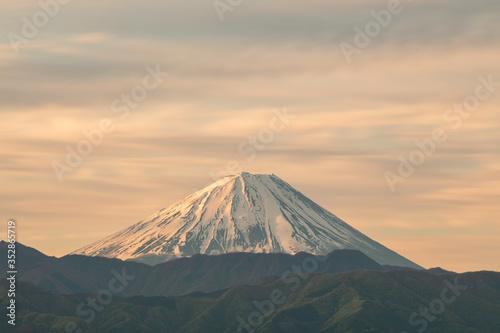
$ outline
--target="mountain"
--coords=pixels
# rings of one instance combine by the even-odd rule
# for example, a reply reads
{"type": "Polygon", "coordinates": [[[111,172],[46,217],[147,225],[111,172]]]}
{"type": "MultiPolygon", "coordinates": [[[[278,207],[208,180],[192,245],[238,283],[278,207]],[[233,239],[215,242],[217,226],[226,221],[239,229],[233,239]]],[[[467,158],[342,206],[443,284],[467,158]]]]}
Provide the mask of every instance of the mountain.
{"type": "MultiPolygon", "coordinates": [[[[101,257],[90,257],[78,255],[70,255],[59,258],[46,256],[17,242],[18,262],[18,278],[23,281],[32,283],[51,292],[63,294],[94,293],[106,288],[113,275],[112,271],[123,272],[134,278],[121,294],[125,296],[165,296],[182,295],[194,292],[210,292],[235,286],[253,285],[264,279],[281,276],[295,267],[303,267],[303,263],[315,257],[318,264],[314,272],[328,274],[362,269],[377,270],[387,269],[357,250],[337,250],[324,257],[316,257],[302,252],[294,255],[279,253],[233,253],[211,256],[197,254],[188,258],[180,258],[152,266],[141,263],[101,257]],[[28,253],[39,253],[29,261],[28,253]]],[[[0,271],[7,272],[6,261],[0,261],[0,271]]],[[[0,241],[0,252],[6,249],[7,243],[0,241]]]]}
{"type": "MultiPolygon", "coordinates": [[[[199,333],[223,333],[228,332],[251,333],[282,333],[287,332],[330,333],[360,332],[387,333],[413,332],[440,333],[498,333],[500,325],[500,272],[447,273],[436,275],[420,270],[398,270],[383,272],[362,270],[335,274],[315,274],[301,280],[299,288],[292,290],[293,285],[279,278],[265,281],[255,286],[241,286],[206,294],[198,293],[177,297],[134,297],[105,299],[90,306],[89,301],[99,299],[99,294],[59,295],[50,293],[25,282],[18,282],[16,301],[17,313],[16,332],[32,332],[41,333],[52,332],[145,333],[154,332],[199,333]],[[460,290],[449,289],[449,285],[459,284],[460,290]],[[66,329],[72,321],[78,329],[66,329]],[[76,309],[83,305],[80,317],[76,309]]],[[[8,280],[0,279],[0,306],[5,309],[7,305],[8,280]]],[[[0,323],[0,332],[11,332],[12,327],[4,319],[0,323]]]]}
{"type": "Polygon", "coordinates": [[[317,255],[324,255],[336,249],[352,249],[359,250],[380,264],[415,268],[420,269],[421,267],[366,236],[306,197],[287,183],[275,175],[257,175],[245,173],[233,176],[228,176],[127,228],[73,252],[75,254],[141,261],[152,264],[180,257],[188,257],[198,253],[211,255],[238,252],[273,253],[286,253],[293,254],[305,252],[317,255]]]}
{"type": "MultiPolygon", "coordinates": [[[[16,252],[16,257],[21,259],[16,261],[16,267],[33,267],[39,262],[46,259],[51,258],[55,259],[55,257],[50,257],[39,251],[31,247],[23,245],[22,243],[16,242],[16,246],[15,250],[16,252]]],[[[7,255],[9,242],[4,241],[0,239],[0,252],[7,255]]],[[[7,264],[8,264],[6,260],[2,260],[0,263],[0,268],[4,274],[7,269],[7,264]]]]}

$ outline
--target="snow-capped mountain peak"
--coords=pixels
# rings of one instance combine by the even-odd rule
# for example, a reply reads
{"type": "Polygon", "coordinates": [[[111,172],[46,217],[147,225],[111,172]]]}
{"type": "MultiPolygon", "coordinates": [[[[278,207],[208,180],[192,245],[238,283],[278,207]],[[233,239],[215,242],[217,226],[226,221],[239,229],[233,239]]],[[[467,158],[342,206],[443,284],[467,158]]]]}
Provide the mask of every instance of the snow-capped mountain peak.
{"type": "Polygon", "coordinates": [[[335,249],[358,249],[381,264],[419,268],[419,266],[367,237],[331,213],[316,204],[275,175],[252,174],[244,172],[237,175],[224,177],[205,188],[190,195],[168,207],[127,228],[72,253],[93,256],[100,256],[154,262],[159,262],[178,257],[187,257],[199,253],[211,255],[233,252],[297,253],[301,251],[319,255],[324,255],[335,249]]]}

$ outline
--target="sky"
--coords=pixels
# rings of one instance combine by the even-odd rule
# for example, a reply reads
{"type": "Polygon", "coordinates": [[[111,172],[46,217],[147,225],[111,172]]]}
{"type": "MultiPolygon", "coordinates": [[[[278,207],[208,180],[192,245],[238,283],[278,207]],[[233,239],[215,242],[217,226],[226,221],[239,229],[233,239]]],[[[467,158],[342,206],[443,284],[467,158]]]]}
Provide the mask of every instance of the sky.
{"type": "Polygon", "coordinates": [[[493,0],[351,1],[290,0],[214,1],[131,0],[90,1],[53,0],[8,2],[0,0],[0,219],[17,219],[17,240],[52,256],[61,256],[128,226],[213,182],[217,177],[242,171],[276,175],[363,233],[426,268],[440,266],[454,271],[499,270],[500,232],[500,2],[493,0]]]}

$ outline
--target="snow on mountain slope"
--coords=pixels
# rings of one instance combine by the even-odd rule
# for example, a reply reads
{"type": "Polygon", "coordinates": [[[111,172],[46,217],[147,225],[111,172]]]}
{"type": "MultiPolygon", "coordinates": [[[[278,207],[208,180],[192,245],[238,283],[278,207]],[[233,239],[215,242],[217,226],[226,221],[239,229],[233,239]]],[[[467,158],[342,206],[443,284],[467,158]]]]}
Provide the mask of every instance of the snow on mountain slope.
{"type": "Polygon", "coordinates": [[[417,268],[421,267],[367,237],[306,197],[275,175],[258,175],[242,173],[238,175],[226,177],[129,227],[72,253],[91,256],[102,256],[127,260],[142,260],[149,263],[165,261],[177,257],[187,257],[198,253],[207,254],[216,254],[234,252],[261,252],[270,253],[281,252],[293,254],[302,251],[318,255],[324,255],[335,249],[357,249],[381,264],[417,268]]]}

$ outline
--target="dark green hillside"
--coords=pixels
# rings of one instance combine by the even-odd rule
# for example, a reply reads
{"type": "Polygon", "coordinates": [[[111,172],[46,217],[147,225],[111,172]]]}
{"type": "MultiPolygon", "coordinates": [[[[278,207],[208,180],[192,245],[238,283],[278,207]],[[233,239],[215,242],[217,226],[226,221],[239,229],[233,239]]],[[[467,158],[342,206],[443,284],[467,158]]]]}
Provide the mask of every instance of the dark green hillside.
{"type": "MultiPolygon", "coordinates": [[[[383,333],[416,332],[422,323],[412,326],[408,321],[411,314],[420,308],[429,307],[430,302],[440,298],[448,280],[453,285],[456,277],[459,285],[467,286],[467,290],[457,290],[458,295],[445,307],[445,311],[431,318],[425,332],[446,333],[498,333],[500,325],[500,273],[490,272],[478,272],[461,274],[445,273],[436,275],[424,271],[400,270],[382,272],[363,270],[351,272],[325,275],[317,274],[300,279],[294,275],[289,281],[270,279],[255,286],[240,286],[208,294],[198,293],[175,297],[143,297],[115,298],[88,324],[76,315],[77,306],[91,295],[59,295],[48,293],[37,287],[25,283],[19,284],[18,303],[18,321],[17,332],[63,332],[67,322],[74,321],[83,332],[218,332],[237,332],[240,317],[246,322],[253,320],[254,327],[241,328],[240,332],[260,332],[264,333],[291,332],[379,332],[383,333]],[[271,299],[285,304],[269,306],[271,299]],[[255,301],[264,314],[258,314],[255,301]]],[[[6,281],[1,281],[2,309],[6,306],[6,281]]],[[[443,294],[450,300],[454,295],[449,289],[443,294]]],[[[1,326],[2,332],[9,330],[3,320],[1,326]]],[[[421,315],[414,319],[422,321],[421,315]]]]}

